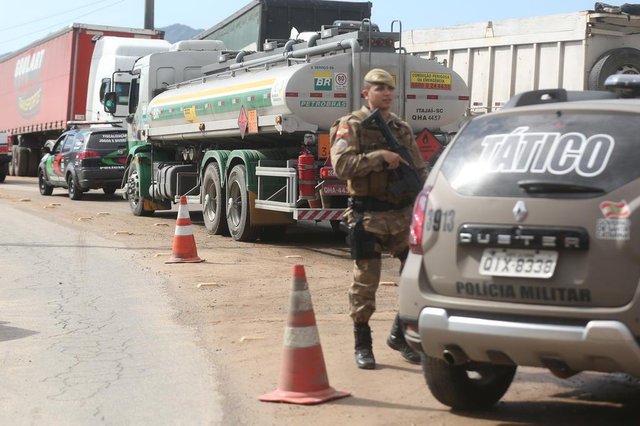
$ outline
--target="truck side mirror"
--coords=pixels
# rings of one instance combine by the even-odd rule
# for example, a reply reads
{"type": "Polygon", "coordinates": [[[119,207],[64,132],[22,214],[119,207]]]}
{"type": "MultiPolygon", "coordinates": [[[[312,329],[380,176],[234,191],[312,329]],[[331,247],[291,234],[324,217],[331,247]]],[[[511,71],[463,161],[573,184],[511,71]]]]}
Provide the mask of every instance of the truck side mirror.
{"type": "Polygon", "coordinates": [[[104,110],[110,114],[114,114],[116,111],[116,109],[118,101],[118,95],[114,92],[107,92],[104,96],[104,110]]]}
{"type": "Polygon", "coordinates": [[[134,114],[130,114],[126,117],[125,121],[129,124],[132,124],[134,120],[134,114]]]}
{"type": "Polygon", "coordinates": [[[45,154],[49,154],[51,151],[51,147],[46,145],[42,148],[42,152],[43,156],[45,154]]]}

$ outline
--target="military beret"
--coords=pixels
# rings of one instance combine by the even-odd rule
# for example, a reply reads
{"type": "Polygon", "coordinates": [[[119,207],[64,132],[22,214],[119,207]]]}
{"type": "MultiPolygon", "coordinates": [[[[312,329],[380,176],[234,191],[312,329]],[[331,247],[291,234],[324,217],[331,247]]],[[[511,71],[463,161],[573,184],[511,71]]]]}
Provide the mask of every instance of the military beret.
{"type": "Polygon", "coordinates": [[[395,89],[395,82],[391,74],[384,70],[379,68],[374,68],[369,71],[364,77],[364,81],[371,84],[385,84],[390,87],[395,89]]]}

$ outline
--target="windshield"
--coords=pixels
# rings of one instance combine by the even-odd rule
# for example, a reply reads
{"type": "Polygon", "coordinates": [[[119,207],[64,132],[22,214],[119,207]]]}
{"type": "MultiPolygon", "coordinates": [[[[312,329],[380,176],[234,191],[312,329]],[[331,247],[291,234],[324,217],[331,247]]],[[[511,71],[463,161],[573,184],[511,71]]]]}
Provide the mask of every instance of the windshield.
{"type": "Polygon", "coordinates": [[[91,134],[87,147],[91,149],[108,149],[113,150],[126,145],[126,132],[122,131],[116,132],[111,131],[109,132],[95,132],[91,134]]]}
{"type": "MultiPolygon", "coordinates": [[[[638,122],[638,115],[625,113],[555,112],[544,111],[526,114],[486,116],[472,121],[457,137],[442,167],[442,171],[454,189],[460,194],[482,196],[523,196],[527,186],[532,184],[567,185],[595,188],[609,192],[639,177],[640,171],[637,165],[640,160],[637,126],[629,124],[638,122]]],[[[587,191],[572,196],[585,198],[599,194],[587,191]]]]}

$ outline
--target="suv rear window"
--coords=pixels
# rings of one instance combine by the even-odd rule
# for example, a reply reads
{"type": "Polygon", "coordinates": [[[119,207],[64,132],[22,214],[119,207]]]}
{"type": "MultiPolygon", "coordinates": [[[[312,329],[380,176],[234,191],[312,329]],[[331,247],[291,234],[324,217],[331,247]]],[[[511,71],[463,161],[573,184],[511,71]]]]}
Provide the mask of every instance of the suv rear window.
{"type": "Polygon", "coordinates": [[[95,149],[117,149],[117,148],[127,144],[126,139],[127,133],[123,131],[121,132],[93,132],[90,137],[86,148],[95,149]]]}
{"type": "MultiPolygon", "coordinates": [[[[470,122],[458,136],[442,165],[441,170],[455,191],[463,195],[485,196],[524,197],[528,194],[518,185],[526,182],[539,182],[543,184],[580,185],[609,192],[640,177],[640,143],[637,124],[640,118],[637,114],[615,112],[537,111],[523,114],[488,115],[470,122]]],[[[562,197],[585,198],[602,195],[594,192],[578,193],[569,194],[563,193],[562,197]]]]}

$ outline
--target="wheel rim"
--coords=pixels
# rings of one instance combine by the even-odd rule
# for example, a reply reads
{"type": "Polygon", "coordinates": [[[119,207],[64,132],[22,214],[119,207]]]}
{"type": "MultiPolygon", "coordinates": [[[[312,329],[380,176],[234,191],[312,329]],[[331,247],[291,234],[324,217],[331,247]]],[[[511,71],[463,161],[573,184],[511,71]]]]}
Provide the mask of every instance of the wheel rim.
{"type": "Polygon", "coordinates": [[[127,196],[131,205],[136,208],[140,200],[140,188],[139,190],[140,185],[139,178],[138,174],[136,170],[132,170],[127,183],[127,196]]]}
{"type": "Polygon", "coordinates": [[[40,190],[43,191],[45,190],[45,184],[44,179],[42,174],[39,174],[39,182],[40,190]]]}
{"type": "Polygon", "coordinates": [[[214,222],[218,214],[217,207],[218,199],[218,195],[215,189],[215,185],[211,184],[205,188],[204,208],[203,212],[206,217],[210,222],[214,222]]]}
{"type": "Polygon", "coordinates": [[[237,182],[235,180],[231,185],[229,193],[229,201],[228,199],[229,207],[229,212],[228,216],[230,220],[234,227],[238,227],[241,223],[242,211],[242,195],[241,190],[237,182]]]}
{"type": "Polygon", "coordinates": [[[73,183],[73,178],[71,177],[69,177],[68,182],[68,189],[69,193],[71,196],[75,195],[75,187],[73,183]]]}

